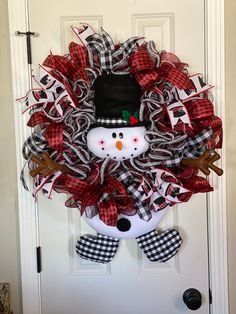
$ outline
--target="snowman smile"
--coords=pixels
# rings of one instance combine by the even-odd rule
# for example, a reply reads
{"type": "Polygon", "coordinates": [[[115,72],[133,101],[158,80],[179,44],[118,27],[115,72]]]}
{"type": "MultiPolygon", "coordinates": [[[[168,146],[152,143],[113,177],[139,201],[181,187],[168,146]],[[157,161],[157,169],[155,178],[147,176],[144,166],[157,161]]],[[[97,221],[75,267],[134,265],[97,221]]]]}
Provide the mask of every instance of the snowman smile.
{"type": "Polygon", "coordinates": [[[90,130],[87,135],[87,141],[88,149],[96,156],[100,158],[105,158],[109,157],[114,160],[120,161],[133,158],[138,156],[145,152],[149,149],[149,145],[145,138],[146,131],[147,131],[145,126],[138,126],[136,127],[109,128],[101,127],[97,127],[90,130]]]}

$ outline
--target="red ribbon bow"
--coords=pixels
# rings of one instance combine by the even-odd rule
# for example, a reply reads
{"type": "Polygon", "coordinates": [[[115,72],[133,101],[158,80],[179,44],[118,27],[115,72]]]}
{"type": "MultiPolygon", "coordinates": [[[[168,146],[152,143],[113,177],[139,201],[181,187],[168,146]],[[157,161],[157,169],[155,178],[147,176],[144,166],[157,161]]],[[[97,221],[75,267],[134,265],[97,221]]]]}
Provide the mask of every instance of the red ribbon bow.
{"type": "Polygon", "coordinates": [[[57,151],[61,154],[63,150],[63,124],[55,124],[48,125],[45,131],[45,136],[48,143],[51,148],[57,151]]]}
{"type": "Polygon", "coordinates": [[[180,89],[194,89],[194,87],[193,83],[188,76],[184,71],[185,66],[187,66],[187,64],[182,63],[173,53],[169,53],[164,51],[161,54],[161,62],[160,66],[157,70],[160,80],[163,79],[180,89]]]}
{"type": "Polygon", "coordinates": [[[222,131],[222,121],[219,117],[215,116],[214,117],[214,112],[213,105],[209,99],[205,98],[201,99],[191,100],[185,103],[187,109],[191,120],[193,124],[194,133],[198,133],[202,131],[202,130],[206,128],[211,127],[214,133],[212,138],[208,141],[208,149],[222,148],[222,140],[223,136],[222,131]],[[195,121],[199,123],[195,124],[195,121]]]}
{"type": "Polygon", "coordinates": [[[86,81],[88,81],[89,80],[88,75],[85,69],[88,65],[88,60],[87,51],[86,47],[80,46],[80,45],[73,42],[71,42],[69,46],[69,50],[71,59],[65,56],[62,56],[50,54],[43,63],[43,65],[59,71],[65,75],[67,77],[74,81],[78,80],[80,78],[86,81]]]}
{"type": "Polygon", "coordinates": [[[145,45],[143,45],[139,47],[137,51],[130,55],[128,62],[129,62],[130,69],[130,73],[134,75],[136,79],[142,87],[149,89],[152,88],[153,84],[155,83],[158,76],[158,75],[155,69],[155,62],[150,56],[145,45]]]}
{"type": "Polygon", "coordinates": [[[91,184],[88,183],[67,175],[61,175],[57,180],[55,186],[56,190],[63,183],[63,190],[67,191],[73,195],[71,199],[66,202],[69,204],[75,204],[80,201],[81,207],[81,214],[83,214],[87,206],[97,206],[98,211],[100,219],[107,225],[112,226],[117,226],[118,214],[121,213],[133,213],[133,199],[128,195],[125,187],[115,178],[111,176],[107,176],[103,185],[98,182],[91,184]]]}
{"type": "Polygon", "coordinates": [[[178,177],[181,181],[183,185],[186,189],[188,189],[194,193],[202,193],[209,192],[213,191],[213,189],[209,183],[206,178],[197,175],[198,173],[198,169],[194,168],[187,167],[180,170],[179,169],[178,177]]]}

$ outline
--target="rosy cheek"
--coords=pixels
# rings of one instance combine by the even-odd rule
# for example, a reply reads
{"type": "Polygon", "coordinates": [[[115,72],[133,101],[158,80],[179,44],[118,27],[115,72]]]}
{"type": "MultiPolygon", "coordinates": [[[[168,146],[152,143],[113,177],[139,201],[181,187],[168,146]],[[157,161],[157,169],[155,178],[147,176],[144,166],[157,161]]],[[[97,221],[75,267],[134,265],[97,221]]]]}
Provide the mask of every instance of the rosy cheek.
{"type": "Polygon", "coordinates": [[[99,145],[104,146],[105,145],[105,141],[102,139],[100,140],[99,141],[99,145]]]}
{"type": "Polygon", "coordinates": [[[138,144],[140,140],[138,137],[134,137],[132,140],[132,141],[134,144],[138,144]]]}

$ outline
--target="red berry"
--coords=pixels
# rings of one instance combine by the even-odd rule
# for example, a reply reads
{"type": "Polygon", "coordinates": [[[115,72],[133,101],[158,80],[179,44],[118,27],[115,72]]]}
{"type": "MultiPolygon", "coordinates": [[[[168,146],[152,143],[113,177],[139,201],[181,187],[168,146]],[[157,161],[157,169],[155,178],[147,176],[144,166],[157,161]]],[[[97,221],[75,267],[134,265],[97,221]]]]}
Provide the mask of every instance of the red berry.
{"type": "Polygon", "coordinates": [[[130,116],[130,124],[133,125],[137,124],[139,121],[138,119],[133,116],[130,116]]]}

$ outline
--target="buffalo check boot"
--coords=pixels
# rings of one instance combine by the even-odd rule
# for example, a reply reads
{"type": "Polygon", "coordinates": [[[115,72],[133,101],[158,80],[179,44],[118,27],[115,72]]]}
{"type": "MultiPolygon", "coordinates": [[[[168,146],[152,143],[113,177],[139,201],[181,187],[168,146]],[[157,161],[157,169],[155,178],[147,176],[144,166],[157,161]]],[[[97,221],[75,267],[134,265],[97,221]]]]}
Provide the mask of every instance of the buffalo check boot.
{"type": "Polygon", "coordinates": [[[76,251],[77,253],[81,258],[100,263],[109,263],[113,258],[118,248],[119,244],[119,239],[99,234],[97,236],[93,236],[88,234],[81,236],[76,245],[76,251]]]}
{"type": "Polygon", "coordinates": [[[139,246],[144,253],[150,261],[155,262],[165,262],[175,255],[178,251],[183,241],[179,233],[176,229],[169,229],[159,234],[158,234],[156,230],[152,230],[151,232],[147,233],[136,238],[139,246]]]}

